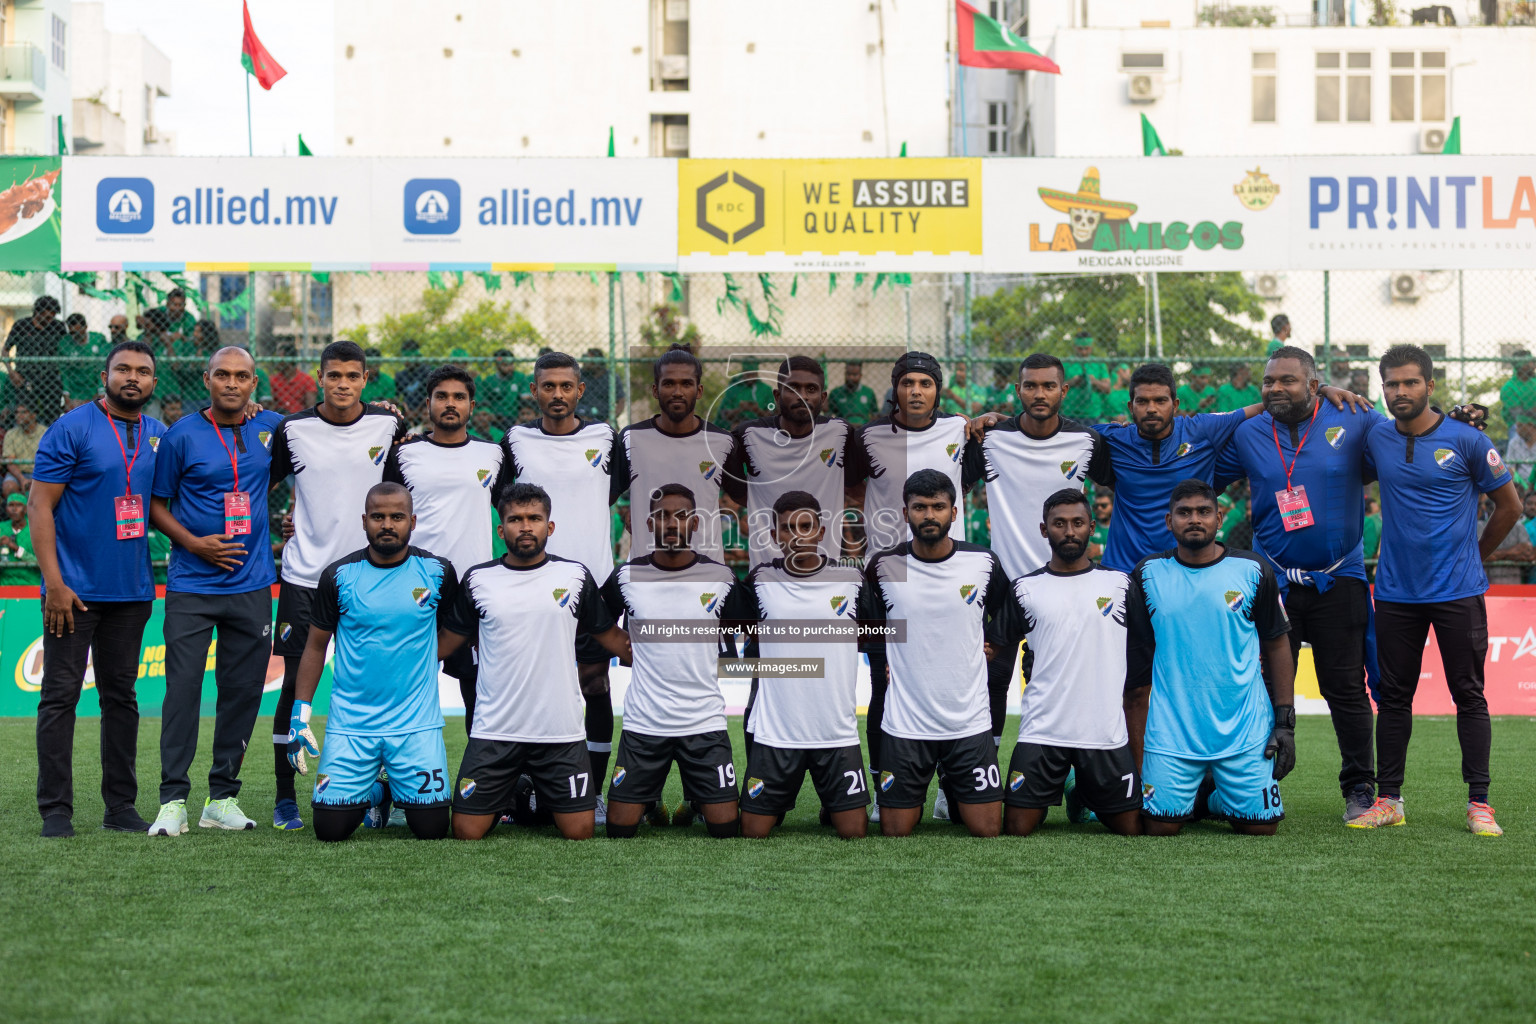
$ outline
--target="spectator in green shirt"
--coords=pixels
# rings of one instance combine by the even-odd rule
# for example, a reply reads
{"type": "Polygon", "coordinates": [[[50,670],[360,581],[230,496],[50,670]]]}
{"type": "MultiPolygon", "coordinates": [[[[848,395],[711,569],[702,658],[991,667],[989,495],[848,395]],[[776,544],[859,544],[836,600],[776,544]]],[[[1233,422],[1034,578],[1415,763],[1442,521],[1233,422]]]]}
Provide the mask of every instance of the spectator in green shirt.
{"type": "Polygon", "coordinates": [[[990,547],[990,517],[987,505],[985,487],[977,489],[968,505],[965,514],[965,535],[968,542],[986,547],[990,547]]]}
{"type": "Polygon", "coordinates": [[[879,399],[871,388],[862,384],[862,363],[850,361],[845,364],[843,385],[830,391],[828,397],[829,407],[832,414],[845,420],[854,427],[864,426],[874,418],[879,406],[879,399]]]}
{"type": "Polygon", "coordinates": [[[505,347],[494,352],[493,372],[482,377],[476,381],[476,410],[489,413],[499,428],[504,429],[511,426],[517,420],[520,400],[530,394],[530,379],[517,370],[513,352],[505,347]]]}
{"type": "Polygon", "coordinates": [[[994,378],[992,392],[987,411],[996,411],[1008,416],[1017,415],[1021,410],[1017,398],[1017,392],[1011,378],[1011,369],[1009,365],[999,363],[993,366],[994,378]]]}
{"type": "Polygon", "coordinates": [[[1103,398],[1101,414],[1103,420],[1124,423],[1129,421],[1130,383],[1133,367],[1128,363],[1119,363],[1114,367],[1115,377],[1112,388],[1103,398]]]}
{"type": "Polygon", "coordinates": [[[68,315],[65,322],[66,334],[58,342],[58,354],[76,360],[61,366],[61,383],[64,391],[66,409],[72,409],[95,398],[101,389],[100,375],[108,350],[107,340],[101,333],[89,331],[85,316],[79,312],[68,315]]]}
{"type": "Polygon", "coordinates": [[[362,401],[366,403],[393,402],[396,396],[395,383],[393,376],[383,373],[379,366],[383,358],[383,352],[377,348],[370,348],[364,351],[368,361],[367,380],[361,395],[362,401]]]}
{"type": "Polygon", "coordinates": [[[168,569],[167,563],[171,549],[171,543],[169,538],[150,527],[147,531],[147,539],[154,581],[158,584],[164,585],[167,581],[168,569]]]}
{"type": "Polygon", "coordinates": [[[1363,524],[1363,557],[1367,559],[1374,559],[1378,557],[1381,533],[1381,518],[1379,504],[1375,498],[1368,496],[1365,500],[1365,514],[1363,524]]]}
{"type": "Polygon", "coordinates": [[[1179,410],[1182,415],[1191,416],[1197,413],[1214,411],[1218,395],[1217,389],[1211,382],[1212,369],[1207,365],[1198,365],[1192,369],[1189,383],[1178,389],[1179,410]]]}
{"type": "Polygon", "coordinates": [[[1252,382],[1250,367],[1245,363],[1231,365],[1229,372],[1229,381],[1216,388],[1216,398],[1213,411],[1222,412],[1234,411],[1261,402],[1262,398],[1260,388],[1252,382]]]}
{"type": "Polygon", "coordinates": [[[1095,519],[1094,529],[1091,535],[1088,554],[1091,559],[1101,559],[1107,543],[1109,529],[1112,518],[1114,505],[1114,491],[1106,487],[1098,487],[1093,500],[1093,512],[1095,519]]]}
{"type": "Polygon", "coordinates": [[[1291,326],[1288,317],[1284,314],[1278,314],[1271,319],[1272,339],[1266,349],[1266,358],[1271,355],[1278,349],[1287,345],[1291,336],[1291,326]]]}
{"type": "Polygon", "coordinates": [[[962,362],[956,364],[950,381],[941,394],[940,408],[943,412],[963,415],[968,418],[976,416],[985,411],[991,397],[990,388],[983,384],[973,384],[968,381],[968,365],[962,362]]]}
{"type": "Polygon", "coordinates": [[[1500,397],[1504,419],[1512,433],[1517,420],[1536,417],[1536,365],[1528,350],[1521,349],[1512,354],[1515,361],[1513,376],[1500,387],[1500,397]]]}
{"type": "Polygon", "coordinates": [[[0,567],[0,585],[19,586],[35,586],[41,583],[40,571],[34,567],[11,567],[5,563],[34,561],[34,557],[27,518],[27,497],[20,493],[12,493],[6,500],[5,508],[6,516],[5,522],[0,524],[0,567]]]}
{"type": "Polygon", "coordinates": [[[181,419],[184,414],[184,408],[181,398],[177,395],[168,395],[160,401],[161,411],[160,418],[164,426],[168,428],[181,419]]]}
{"type": "Polygon", "coordinates": [[[163,340],[168,350],[176,354],[184,354],[185,345],[193,340],[193,333],[198,323],[197,317],[188,310],[186,293],[179,286],[167,293],[166,304],[163,310],[165,317],[165,325],[163,340]]]}
{"type": "Polygon", "coordinates": [[[1066,384],[1067,388],[1063,396],[1060,414],[1082,423],[1093,423],[1098,421],[1105,411],[1104,400],[1113,386],[1107,362],[1094,361],[1094,339],[1085,332],[1080,332],[1073,340],[1072,362],[1068,364],[1066,384]]]}
{"type": "Polygon", "coordinates": [[[743,360],[740,373],[729,383],[725,392],[718,401],[718,414],[721,426],[730,429],[742,423],[769,415],[773,408],[773,388],[758,376],[759,363],[755,360],[743,360]]]}

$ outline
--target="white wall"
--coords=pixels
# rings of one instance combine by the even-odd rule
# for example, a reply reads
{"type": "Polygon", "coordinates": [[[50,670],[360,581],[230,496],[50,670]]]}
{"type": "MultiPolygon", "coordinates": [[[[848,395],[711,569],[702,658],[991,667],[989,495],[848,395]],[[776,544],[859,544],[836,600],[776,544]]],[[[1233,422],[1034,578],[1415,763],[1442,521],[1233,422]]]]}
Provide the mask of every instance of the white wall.
{"type": "Polygon", "coordinates": [[[153,106],[146,119],[145,90],[154,90],[154,102],[171,95],[172,72],[170,59],[140,33],[109,32],[105,27],[103,3],[75,3],[71,5],[73,23],[71,29],[72,96],[77,100],[94,101],[121,122],[120,139],[115,137],[107,144],[78,150],[85,155],[175,155],[175,140],[157,127],[157,141],[146,142],[145,127],[155,123],[153,106]]]}
{"type": "Polygon", "coordinates": [[[54,155],[58,153],[56,117],[64,116],[66,139],[69,135],[71,120],[71,92],[68,61],[63,69],[53,63],[51,42],[52,20],[55,15],[68,25],[70,18],[69,0],[41,0],[24,6],[17,5],[13,10],[11,36],[15,43],[31,43],[41,52],[46,65],[44,98],[39,102],[15,103],[14,151],[23,154],[54,155]]]}

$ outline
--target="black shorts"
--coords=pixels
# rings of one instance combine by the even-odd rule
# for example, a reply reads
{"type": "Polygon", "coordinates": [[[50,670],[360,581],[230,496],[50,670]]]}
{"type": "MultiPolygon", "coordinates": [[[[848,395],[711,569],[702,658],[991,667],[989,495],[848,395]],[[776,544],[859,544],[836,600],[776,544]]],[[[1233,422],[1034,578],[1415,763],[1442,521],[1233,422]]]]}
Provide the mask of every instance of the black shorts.
{"type": "Polygon", "coordinates": [[[827,811],[838,812],[867,806],[870,799],[861,748],[858,744],[843,747],[804,749],[772,747],[757,741],[749,757],[740,808],[743,813],[776,816],[794,808],[807,771],[809,771],[820,803],[827,811]]]}
{"type": "Polygon", "coordinates": [[[997,760],[997,750],[989,730],[969,737],[940,740],[916,740],[887,734],[883,737],[878,802],[882,808],[904,809],[922,806],[926,800],[928,787],[937,768],[941,783],[950,789],[955,800],[962,803],[993,803],[1003,799],[997,760]]]}
{"type": "Polygon", "coordinates": [[[727,731],[717,731],[683,736],[667,737],[638,734],[625,729],[621,731],[607,798],[614,802],[644,804],[662,799],[665,782],[673,762],[678,764],[685,799],[699,804],[735,802],[738,796],[732,749],[727,731]]]}
{"type": "Polygon", "coordinates": [[[555,813],[576,813],[596,808],[598,786],[591,776],[590,760],[584,741],[561,743],[529,743],[470,738],[465,750],[452,801],[453,812],[472,815],[501,814],[510,810],[514,802],[514,791],[519,775],[527,774],[534,785],[540,807],[555,813]]]}
{"type": "Polygon", "coordinates": [[[1011,757],[1004,800],[1007,806],[1023,808],[1045,808],[1062,803],[1065,781],[1070,770],[1076,769],[1075,785],[1077,797],[1090,809],[1102,816],[1140,810],[1142,806],[1141,779],[1128,745],[1113,749],[1084,749],[1019,742],[1015,746],[1011,757]]]}
{"type": "Polygon", "coordinates": [[[581,664],[607,664],[614,656],[590,635],[585,633],[578,633],[575,642],[575,653],[577,662],[581,664]]]}
{"type": "Polygon", "coordinates": [[[314,602],[317,590],[280,579],[279,597],[276,611],[272,653],[276,656],[287,657],[297,657],[302,655],[306,646],[314,602]]]}

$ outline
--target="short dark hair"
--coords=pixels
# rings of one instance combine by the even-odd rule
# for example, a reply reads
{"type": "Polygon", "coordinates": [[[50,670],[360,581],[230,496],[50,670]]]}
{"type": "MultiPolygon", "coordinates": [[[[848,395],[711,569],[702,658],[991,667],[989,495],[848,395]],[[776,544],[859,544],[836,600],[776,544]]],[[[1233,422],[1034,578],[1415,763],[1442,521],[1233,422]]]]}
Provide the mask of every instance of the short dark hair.
{"type": "Polygon", "coordinates": [[[87,323],[86,317],[82,313],[76,312],[68,315],[65,320],[66,326],[72,326],[76,324],[81,324],[83,325],[87,323]]]}
{"type": "Polygon", "coordinates": [[[1209,500],[1213,506],[1216,504],[1217,496],[1213,488],[1207,483],[1201,480],[1192,478],[1183,480],[1175,486],[1170,497],[1169,510],[1173,509],[1180,500],[1191,497],[1201,497],[1209,500]]]}
{"type": "Polygon", "coordinates": [[[1296,346],[1282,346],[1270,354],[1267,361],[1272,361],[1280,359],[1293,359],[1299,362],[1305,371],[1307,381],[1319,379],[1315,359],[1313,355],[1304,349],[1296,346]]]}
{"type": "Polygon", "coordinates": [[[1052,508],[1070,505],[1082,505],[1091,515],[1091,507],[1085,493],[1081,490],[1074,488],[1063,488],[1053,493],[1045,500],[1042,510],[1042,521],[1048,520],[1052,508]]]}
{"type": "Polygon", "coordinates": [[[504,518],[506,509],[511,506],[532,504],[536,503],[542,505],[546,518],[552,514],[552,503],[548,492],[538,485],[522,481],[518,481],[504,488],[497,501],[498,520],[504,518]]]}
{"type": "Polygon", "coordinates": [[[1137,385],[1159,385],[1167,387],[1171,396],[1176,396],[1177,392],[1174,375],[1168,366],[1158,363],[1148,363],[1138,367],[1133,371],[1129,386],[1129,395],[1134,401],[1137,385]]]}
{"type": "Polygon", "coordinates": [[[949,476],[939,470],[931,469],[924,469],[911,474],[905,481],[902,498],[904,505],[912,495],[929,498],[942,494],[946,495],[952,504],[956,501],[957,495],[955,485],[949,476]]]}
{"type": "Polygon", "coordinates": [[[1426,381],[1433,378],[1433,366],[1432,359],[1428,352],[1421,347],[1409,344],[1401,344],[1390,347],[1380,360],[1379,372],[1384,380],[1387,370],[1415,363],[1426,381]]]}
{"type": "Polygon", "coordinates": [[[541,372],[556,369],[570,369],[580,375],[580,367],[576,359],[566,353],[550,351],[539,355],[535,362],[533,369],[533,377],[536,382],[541,372]]]}
{"type": "Polygon", "coordinates": [[[326,345],[321,354],[319,365],[323,374],[326,364],[333,362],[359,362],[366,370],[367,358],[361,347],[352,341],[344,340],[339,340],[326,345]]]}
{"type": "Polygon", "coordinates": [[[169,329],[170,323],[168,315],[162,307],[154,307],[144,311],[143,316],[149,329],[159,332],[164,332],[169,329]]]}
{"type": "Polygon", "coordinates": [[[1284,314],[1278,314],[1271,318],[1270,325],[1273,334],[1278,335],[1281,330],[1291,325],[1288,316],[1284,314]]]}
{"type": "Polygon", "coordinates": [[[56,314],[62,309],[58,299],[50,295],[42,295],[35,300],[33,306],[33,312],[36,313],[46,311],[50,311],[56,314]]]}
{"type": "Polygon", "coordinates": [[[113,361],[117,354],[124,351],[131,351],[149,356],[153,365],[157,365],[156,355],[151,346],[137,339],[130,339],[116,344],[109,350],[104,365],[109,373],[113,361]]]}
{"type": "Polygon", "coordinates": [[[687,499],[690,505],[695,508],[697,507],[696,497],[693,491],[685,485],[678,483],[668,483],[655,488],[650,497],[650,507],[653,511],[661,500],[669,496],[679,496],[687,499]]]}
{"type": "Polygon", "coordinates": [[[664,366],[686,364],[692,368],[695,381],[701,382],[703,373],[702,364],[687,345],[674,343],[653,363],[653,377],[655,382],[659,384],[664,366]]]}
{"type": "Polygon", "coordinates": [[[160,401],[162,408],[166,405],[171,403],[182,404],[183,400],[179,394],[173,394],[162,397],[160,401]]]}
{"type": "Polygon", "coordinates": [[[862,368],[863,364],[862,360],[856,359],[845,360],[844,367],[847,368],[856,366],[862,368]]]}
{"type": "Polygon", "coordinates": [[[797,511],[809,511],[814,513],[819,517],[822,511],[819,501],[812,493],[802,490],[791,490],[783,493],[774,501],[773,509],[776,519],[797,511]]]}
{"type": "Polygon", "coordinates": [[[179,287],[174,287],[168,292],[166,297],[168,301],[173,298],[180,298],[185,300],[187,296],[184,290],[179,287]]]}
{"type": "Polygon", "coordinates": [[[1021,378],[1026,370],[1055,369],[1065,378],[1065,368],[1061,360],[1055,356],[1044,352],[1034,352],[1027,356],[1021,364],[1019,374],[1021,378]]]}
{"type": "Polygon", "coordinates": [[[791,355],[781,362],[777,372],[777,379],[780,384],[784,383],[792,372],[797,371],[810,372],[824,381],[825,377],[824,369],[816,359],[805,355],[791,355]]]}
{"type": "Polygon", "coordinates": [[[432,372],[427,379],[425,392],[429,400],[438,386],[447,381],[456,381],[464,384],[471,400],[475,398],[475,384],[472,376],[463,367],[451,364],[441,366],[432,372]]]}
{"type": "Polygon", "coordinates": [[[372,486],[368,491],[365,498],[365,509],[368,502],[377,496],[380,497],[404,494],[407,500],[407,505],[414,513],[414,502],[410,489],[397,482],[391,481],[383,481],[372,486]]]}

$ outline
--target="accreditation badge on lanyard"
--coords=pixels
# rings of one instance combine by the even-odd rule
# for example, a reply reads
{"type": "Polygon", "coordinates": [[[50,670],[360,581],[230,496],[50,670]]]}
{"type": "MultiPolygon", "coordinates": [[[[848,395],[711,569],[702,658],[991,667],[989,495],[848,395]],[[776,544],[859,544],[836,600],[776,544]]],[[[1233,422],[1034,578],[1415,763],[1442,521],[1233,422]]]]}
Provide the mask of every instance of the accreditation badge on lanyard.
{"type": "Polygon", "coordinates": [[[1314,410],[1306,432],[1301,437],[1290,465],[1286,466],[1276,427],[1272,420],[1272,433],[1286,478],[1286,489],[1274,492],[1284,531],[1289,532],[1313,525],[1315,521],[1304,486],[1292,486],[1291,477],[1316,418],[1318,406],[1314,404],[1314,410]]]}
{"type": "Polygon", "coordinates": [[[210,421],[221,444],[230,458],[233,474],[233,490],[224,494],[224,534],[228,536],[250,535],[251,531],[251,507],[249,494],[239,489],[238,452],[241,446],[239,432],[243,430],[244,424],[231,428],[237,438],[234,450],[224,441],[220,425],[213,421],[210,414],[210,421]]]}
{"type": "Polygon", "coordinates": [[[107,419],[122,452],[125,468],[125,494],[114,497],[114,519],[116,540],[132,540],[146,537],[145,509],[142,496],[132,493],[131,472],[143,446],[145,424],[140,420],[136,447],[131,459],[126,450],[126,445],[111,416],[104,407],[98,403],[107,419]]]}

